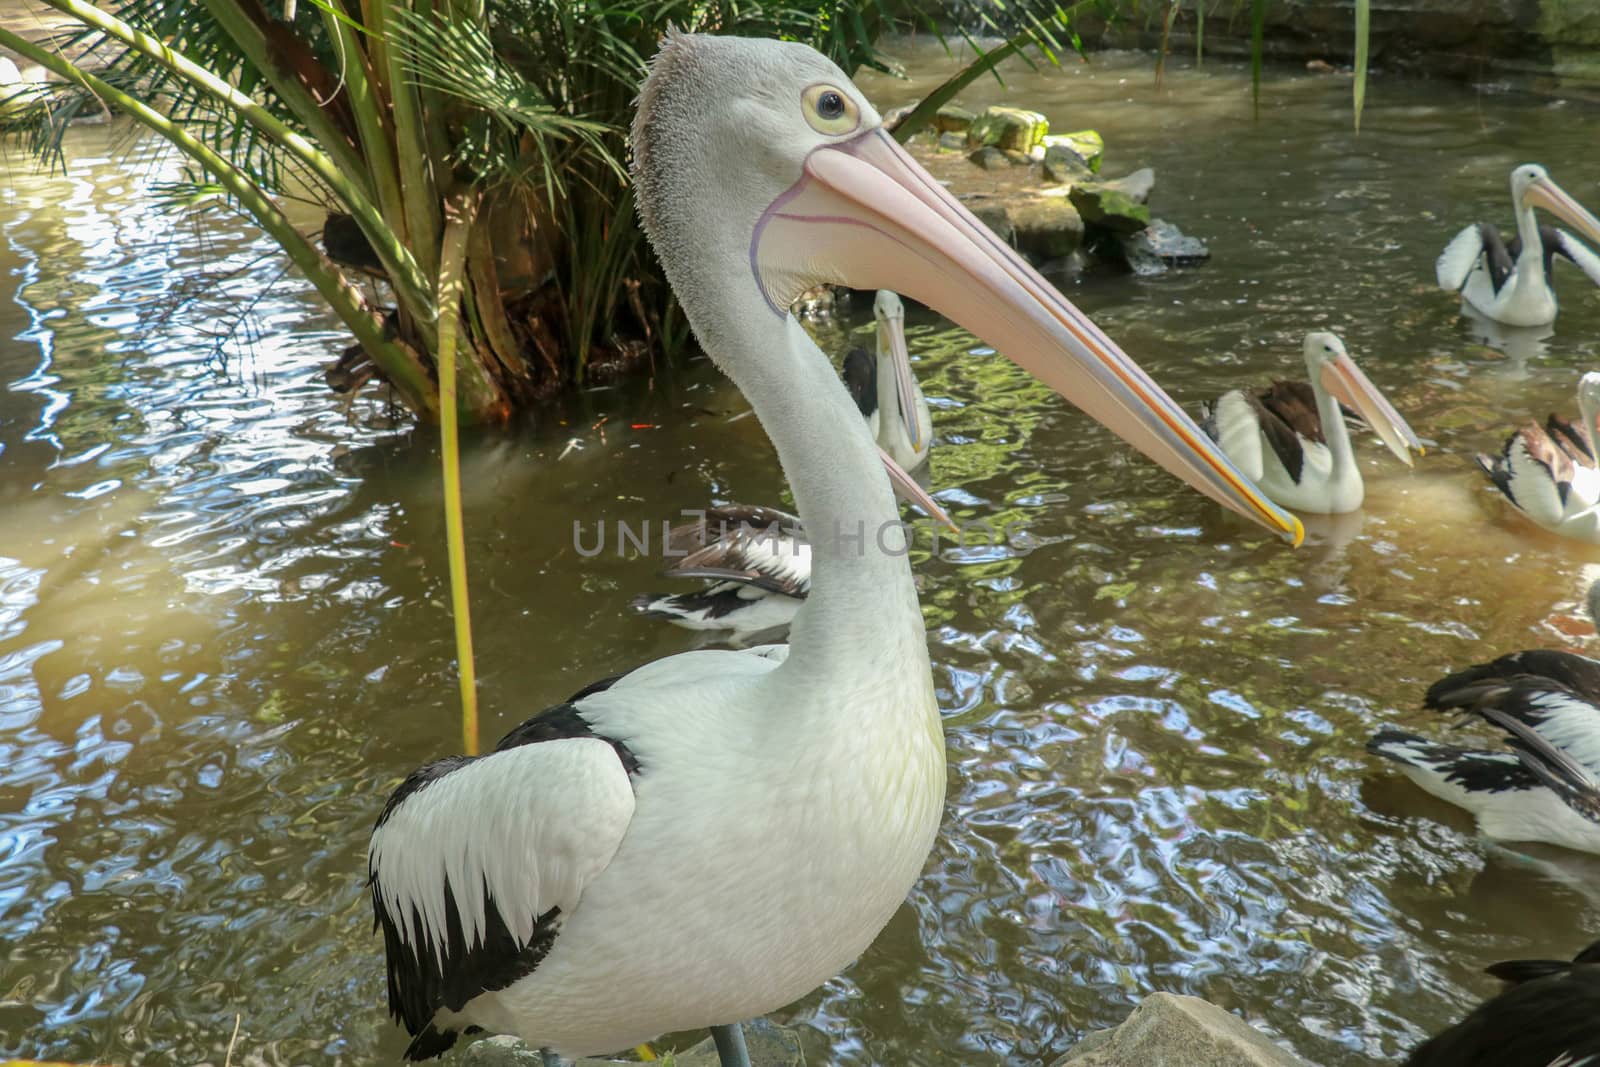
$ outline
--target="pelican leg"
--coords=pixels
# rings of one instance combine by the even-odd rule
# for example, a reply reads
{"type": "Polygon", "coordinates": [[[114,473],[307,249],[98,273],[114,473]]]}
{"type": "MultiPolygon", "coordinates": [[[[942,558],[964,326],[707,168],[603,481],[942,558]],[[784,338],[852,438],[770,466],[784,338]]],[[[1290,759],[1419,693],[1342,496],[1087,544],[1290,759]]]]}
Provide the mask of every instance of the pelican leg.
{"type": "Polygon", "coordinates": [[[745,1041],[740,1023],[710,1027],[710,1029],[719,1057],[721,1067],[751,1067],[745,1041]]]}

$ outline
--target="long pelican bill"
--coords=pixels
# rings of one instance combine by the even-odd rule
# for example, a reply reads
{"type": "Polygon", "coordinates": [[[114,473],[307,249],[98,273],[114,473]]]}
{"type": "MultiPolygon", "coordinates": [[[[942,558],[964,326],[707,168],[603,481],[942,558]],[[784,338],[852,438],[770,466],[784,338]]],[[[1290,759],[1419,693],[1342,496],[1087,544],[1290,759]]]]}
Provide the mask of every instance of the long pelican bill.
{"type": "Polygon", "coordinates": [[[1219,503],[1299,544],[1304,532],[1297,518],[1270,501],[1139,366],[1011,249],[965,209],[880,128],[814,149],[806,158],[801,179],[770,206],[759,221],[752,240],[751,262],[770,305],[782,314],[790,297],[818,281],[900,291],[928,304],[991,345],[1162,466],[1219,503]]]}
{"type": "Polygon", "coordinates": [[[959,528],[937,502],[886,452],[880,447],[878,451],[894,491],[898,497],[917,506],[936,521],[952,532],[959,532],[959,528]]]}
{"type": "Polygon", "coordinates": [[[880,350],[888,348],[894,372],[896,395],[902,423],[905,427],[908,440],[913,452],[920,452],[923,445],[918,411],[916,387],[904,333],[904,310],[896,300],[894,309],[886,312],[879,310],[877,330],[877,342],[880,350]]]}
{"type": "Polygon", "coordinates": [[[1409,466],[1413,464],[1413,452],[1421,456],[1425,450],[1409,425],[1347,354],[1343,354],[1323,365],[1320,376],[1322,387],[1342,403],[1356,410],[1369,426],[1395,455],[1409,466]]]}
{"type": "Polygon", "coordinates": [[[1531,205],[1544,208],[1584,234],[1589,240],[1600,243],[1600,221],[1546,175],[1539,175],[1528,186],[1523,198],[1531,205]]]}

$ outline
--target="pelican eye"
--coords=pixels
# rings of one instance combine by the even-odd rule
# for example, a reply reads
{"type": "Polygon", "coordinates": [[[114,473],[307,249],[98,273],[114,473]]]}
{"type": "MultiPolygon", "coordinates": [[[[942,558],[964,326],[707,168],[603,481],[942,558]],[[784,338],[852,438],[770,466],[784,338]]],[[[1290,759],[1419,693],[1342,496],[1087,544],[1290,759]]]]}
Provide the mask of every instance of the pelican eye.
{"type": "Polygon", "coordinates": [[[859,111],[853,101],[842,89],[826,84],[817,84],[805,90],[802,99],[805,116],[809,125],[818,132],[827,135],[839,135],[853,132],[860,123],[859,111]]]}

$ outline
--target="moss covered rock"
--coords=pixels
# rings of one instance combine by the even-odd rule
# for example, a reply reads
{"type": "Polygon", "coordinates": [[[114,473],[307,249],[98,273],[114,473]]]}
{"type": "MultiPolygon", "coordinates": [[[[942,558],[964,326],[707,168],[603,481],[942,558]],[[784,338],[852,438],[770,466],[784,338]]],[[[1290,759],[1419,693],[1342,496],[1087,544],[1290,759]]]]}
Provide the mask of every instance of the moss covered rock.
{"type": "Polygon", "coordinates": [[[974,149],[993,146],[1004,150],[1026,154],[1036,145],[1041,143],[1048,134],[1048,122],[1042,114],[1021,109],[992,106],[972,121],[967,131],[968,146],[974,149]]]}

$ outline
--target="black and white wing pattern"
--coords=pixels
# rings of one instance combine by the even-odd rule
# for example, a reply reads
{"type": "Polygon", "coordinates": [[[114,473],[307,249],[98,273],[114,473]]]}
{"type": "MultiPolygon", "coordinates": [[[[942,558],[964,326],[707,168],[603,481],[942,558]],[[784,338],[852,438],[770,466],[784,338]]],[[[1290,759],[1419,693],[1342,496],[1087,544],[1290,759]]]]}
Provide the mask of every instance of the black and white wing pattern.
{"type": "Polygon", "coordinates": [[[1555,793],[1567,806],[1595,823],[1600,824],[1600,777],[1566,751],[1551,743],[1546,736],[1520,719],[1490,706],[1479,711],[1487,720],[1505,730],[1510,736],[1510,743],[1526,766],[1540,782],[1555,793]]]}
{"type": "Polygon", "coordinates": [[[443,1054],[456,1041],[455,1029],[438,1021],[440,1012],[456,1012],[481,993],[502,989],[533,972],[559,937],[562,920],[578,905],[587,884],[611,862],[635,811],[631,778],[640,772],[639,763],[625,745],[597,735],[582,715],[581,700],[610,684],[610,679],[517,726],[487,756],[442,758],[417,769],[394,791],[378,819],[369,846],[369,882],[376,926],[383,931],[387,960],[389,1009],[413,1037],[405,1056],[413,1061],[443,1054]]]}
{"type": "Polygon", "coordinates": [[[1541,683],[1564,690],[1576,698],[1600,704],[1600,661],[1574,653],[1555,650],[1528,650],[1513,653],[1457,671],[1433,684],[1424,696],[1424,706],[1431,710],[1466,709],[1483,699],[1486,686],[1520,683],[1524,691],[1541,683]]]}
{"type": "Polygon", "coordinates": [[[1583,1067],[1600,1061],[1600,941],[1580,952],[1572,962],[1553,960],[1523,960],[1500,962],[1487,968],[1488,973],[1509,983],[1510,987],[1482,1004],[1458,1024],[1437,1035],[1413,1051],[1402,1067],[1583,1067]]]}
{"type": "Polygon", "coordinates": [[[1462,289],[1474,270],[1482,265],[1489,273],[1493,291],[1498,292],[1515,266],[1517,249],[1508,247],[1493,224],[1481,223],[1465,227],[1448,244],[1436,261],[1436,279],[1440,288],[1452,292],[1462,289]]]}
{"type": "Polygon", "coordinates": [[[1550,234],[1545,237],[1547,252],[1562,255],[1577,266],[1594,284],[1600,285],[1600,255],[1571,234],[1565,231],[1550,228],[1550,234]]]}
{"type": "Polygon", "coordinates": [[[708,509],[704,521],[681,526],[670,532],[668,542],[674,554],[685,553],[665,569],[668,576],[740,582],[783,596],[803,598],[810,592],[811,552],[799,519],[775,509],[747,506],[708,509]]]}

